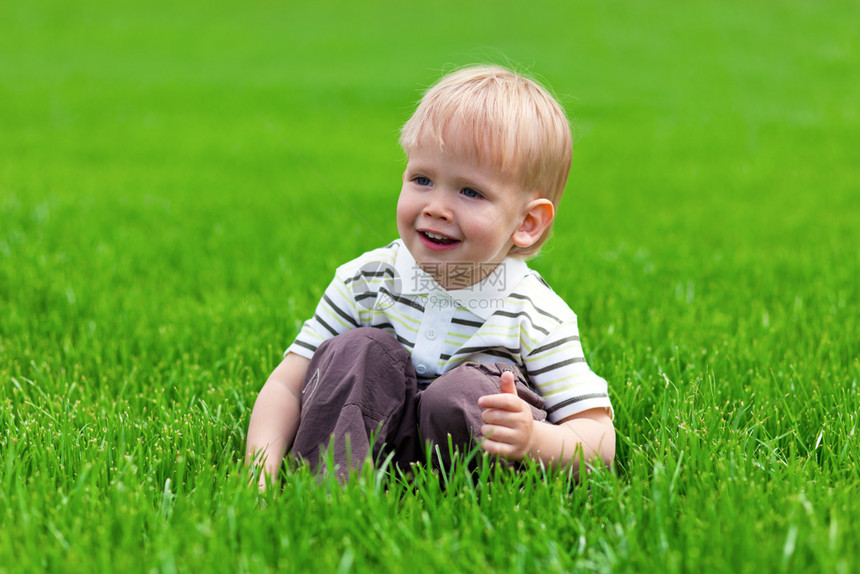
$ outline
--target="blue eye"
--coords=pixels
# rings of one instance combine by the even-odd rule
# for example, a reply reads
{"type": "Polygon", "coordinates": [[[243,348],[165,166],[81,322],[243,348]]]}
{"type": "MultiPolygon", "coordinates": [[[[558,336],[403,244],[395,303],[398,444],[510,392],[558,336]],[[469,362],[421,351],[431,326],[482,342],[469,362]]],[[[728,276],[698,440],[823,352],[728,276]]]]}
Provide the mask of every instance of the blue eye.
{"type": "Polygon", "coordinates": [[[474,189],[470,188],[465,188],[460,192],[465,196],[471,198],[481,198],[483,197],[481,193],[474,189]]]}
{"type": "Polygon", "coordinates": [[[427,186],[431,185],[431,183],[430,179],[424,176],[416,176],[413,180],[417,185],[422,186],[427,186]]]}

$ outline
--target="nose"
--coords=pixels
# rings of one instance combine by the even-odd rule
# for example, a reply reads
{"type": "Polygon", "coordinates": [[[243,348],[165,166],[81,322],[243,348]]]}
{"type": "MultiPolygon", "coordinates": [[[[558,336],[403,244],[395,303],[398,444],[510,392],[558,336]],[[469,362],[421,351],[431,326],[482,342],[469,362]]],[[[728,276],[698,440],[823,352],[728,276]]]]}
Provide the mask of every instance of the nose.
{"type": "Polygon", "coordinates": [[[433,190],[428,196],[422,212],[425,217],[446,221],[452,220],[452,212],[447,200],[445,194],[438,190],[433,190]]]}

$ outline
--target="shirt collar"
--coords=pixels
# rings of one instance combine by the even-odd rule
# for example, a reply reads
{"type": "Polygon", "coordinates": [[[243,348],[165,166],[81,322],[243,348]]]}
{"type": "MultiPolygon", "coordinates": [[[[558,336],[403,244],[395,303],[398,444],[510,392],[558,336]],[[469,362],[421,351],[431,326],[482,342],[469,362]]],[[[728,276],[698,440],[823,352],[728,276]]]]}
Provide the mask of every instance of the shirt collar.
{"type": "MultiPolygon", "coordinates": [[[[418,296],[427,295],[429,304],[434,303],[449,308],[453,305],[465,309],[483,320],[487,320],[495,311],[500,309],[504,301],[529,270],[528,266],[523,260],[509,257],[505,259],[486,277],[482,281],[466,288],[454,290],[445,290],[433,277],[422,270],[401,240],[396,240],[400,244],[395,259],[395,270],[400,283],[400,292],[404,295],[418,296]]],[[[425,304],[425,309],[431,305],[425,304]]]]}

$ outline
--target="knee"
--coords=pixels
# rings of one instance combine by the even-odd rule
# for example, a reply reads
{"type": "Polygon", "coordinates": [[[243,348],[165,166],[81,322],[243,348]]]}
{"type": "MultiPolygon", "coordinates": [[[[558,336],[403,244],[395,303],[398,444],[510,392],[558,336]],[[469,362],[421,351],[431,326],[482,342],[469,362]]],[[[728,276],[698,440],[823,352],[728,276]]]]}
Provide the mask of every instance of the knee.
{"type": "Polygon", "coordinates": [[[392,335],[382,329],[373,327],[358,327],[344,332],[326,340],[320,345],[319,349],[326,347],[338,345],[343,345],[349,348],[359,347],[363,347],[370,343],[374,343],[386,347],[393,345],[400,346],[392,335]]]}
{"type": "Polygon", "coordinates": [[[448,435],[460,441],[480,434],[481,418],[481,410],[478,404],[479,397],[499,391],[492,380],[468,366],[462,366],[444,375],[429,385],[421,394],[419,405],[419,419],[422,434],[426,440],[443,443],[448,435]]]}
{"type": "Polygon", "coordinates": [[[381,329],[368,327],[362,327],[347,331],[323,342],[316,351],[309,365],[303,393],[307,395],[323,393],[336,402],[343,401],[372,405],[375,397],[379,401],[387,395],[400,397],[413,396],[417,385],[414,374],[411,370],[411,357],[392,335],[381,329]]]}
{"type": "Polygon", "coordinates": [[[358,327],[347,331],[328,339],[319,345],[314,356],[327,362],[348,363],[366,357],[375,356],[380,354],[392,357],[398,357],[407,351],[398,343],[394,336],[381,329],[372,327],[358,327]]]}
{"type": "Polygon", "coordinates": [[[483,380],[468,376],[469,375],[460,368],[440,377],[430,384],[421,394],[421,409],[429,414],[447,414],[465,411],[471,403],[477,404],[477,399],[481,396],[488,393],[483,380]]]}

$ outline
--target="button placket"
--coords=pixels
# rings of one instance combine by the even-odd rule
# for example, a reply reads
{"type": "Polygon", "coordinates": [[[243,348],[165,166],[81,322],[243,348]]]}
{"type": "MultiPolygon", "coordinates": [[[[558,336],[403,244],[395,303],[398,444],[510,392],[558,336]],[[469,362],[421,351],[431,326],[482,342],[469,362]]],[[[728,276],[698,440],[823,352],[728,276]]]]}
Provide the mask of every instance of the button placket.
{"type": "Polygon", "coordinates": [[[428,374],[432,376],[438,367],[440,358],[444,348],[445,339],[444,335],[456,310],[452,302],[445,292],[434,292],[430,296],[421,321],[412,354],[412,358],[416,373],[420,375],[428,374]]]}

